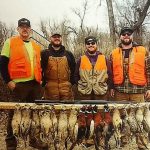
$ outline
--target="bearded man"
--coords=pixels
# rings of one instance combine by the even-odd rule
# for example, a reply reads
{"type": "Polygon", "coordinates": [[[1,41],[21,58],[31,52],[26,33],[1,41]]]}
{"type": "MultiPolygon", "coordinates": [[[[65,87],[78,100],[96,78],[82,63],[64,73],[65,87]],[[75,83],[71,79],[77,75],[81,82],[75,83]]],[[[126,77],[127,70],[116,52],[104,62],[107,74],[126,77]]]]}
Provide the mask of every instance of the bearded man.
{"type": "MultiPolygon", "coordinates": [[[[114,97],[114,100],[120,100],[118,101],[126,100],[130,102],[133,101],[138,103],[140,102],[144,102],[145,100],[150,98],[150,66],[149,68],[150,59],[146,50],[143,46],[137,44],[137,43],[133,42],[133,29],[129,27],[125,27],[121,29],[120,36],[120,40],[121,42],[117,48],[112,51],[111,58],[113,73],[114,90],[111,91],[111,96],[114,97]]],[[[147,147],[145,143],[144,144],[142,134],[140,131],[136,136],[136,143],[138,147],[139,150],[144,149],[147,147]]],[[[124,146],[129,143],[128,142],[128,134],[126,135],[121,136],[121,145],[124,146]]]]}
{"type": "Polygon", "coordinates": [[[112,51],[111,58],[113,73],[114,90],[111,91],[111,96],[116,100],[125,100],[139,102],[144,102],[145,98],[150,98],[150,70],[149,66],[150,60],[148,56],[148,53],[144,47],[134,42],[133,41],[133,29],[128,27],[124,27],[123,29],[122,27],[120,34],[120,38],[121,42],[117,48],[112,51]]]}
{"type": "Polygon", "coordinates": [[[74,56],[73,55],[69,50],[68,52],[62,44],[62,36],[58,33],[54,33],[50,38],[50,44],[48,48],[48,49],[42,51],[41,56],[42,71],[43,77],[44,93],[43,98],[49,100],[57,100],[57,101],[61,100],[72,101],[74,98],[72,88],[73,83],[74,85],[74,77],[75,65],[76,65],[74,56]]]}
{"type": "Polygon", "coordinates": [[[92,36],[89,36],[85,38],[85,45],[86,51],[84,55],[80,57],[78,61],[77,62],[75,73],[75,81],[78,87],[78,91],[79,99],[82,100],[108,100],[108,93],[109,89],[113,89],[112,74],[111,67],[110,63],[106,58],[98,49],[97,39],[96,38],[92,36]]]}

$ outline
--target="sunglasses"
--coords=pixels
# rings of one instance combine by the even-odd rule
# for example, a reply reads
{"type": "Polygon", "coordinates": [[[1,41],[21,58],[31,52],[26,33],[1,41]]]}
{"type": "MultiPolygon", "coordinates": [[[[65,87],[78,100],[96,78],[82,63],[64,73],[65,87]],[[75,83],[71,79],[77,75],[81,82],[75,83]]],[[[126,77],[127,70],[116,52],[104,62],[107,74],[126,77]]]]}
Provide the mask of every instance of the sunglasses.
{"type": "Polygon", "coordinates": [[[133,34],[129,32],[125,32],[125,33],[120,34],[123,36],[127,36],[125,35],[130,36],[133,34]]]}
{"type": "Polygon", "coordinates": [[[89,42],[87,43],[85,44],[87,45],[91,45],[89,44],[94,45],[97,43],[95,42],[89,42]]]}

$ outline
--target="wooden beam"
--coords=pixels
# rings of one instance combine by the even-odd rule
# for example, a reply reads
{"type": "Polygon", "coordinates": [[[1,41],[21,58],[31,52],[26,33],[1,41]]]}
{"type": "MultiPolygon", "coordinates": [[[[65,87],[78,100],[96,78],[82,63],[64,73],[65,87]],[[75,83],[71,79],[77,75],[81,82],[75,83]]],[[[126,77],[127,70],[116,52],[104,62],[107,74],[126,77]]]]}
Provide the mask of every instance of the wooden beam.
{"type": "MultiPolygon", "coordinates": [[[[41,104],[31,103],[23,103],[7,102],[0,102],[0,107],[1,111],[3,109],[15,109],[18,105],[22,107],[29,106],[30,109],[41,109],[45,108],[43,109],[54,107],[56,109],[76,109],[80,108],[84,105],[91,105],[89,104],[43,104],[39,103],[41,104]]],[[[127,108],[132,107],[136,107],[140,106],[139,107],[143,106],[147,105],[146,106],[150,105],[150,102],[147,102],[143,103],[138,103],[128,104],[124,104],[112,103],[114,104],[108,103],[109,108],[112,109],[116,107],[121,109],[122,108],[126,107],[127,108]]],[[[98,106],[98,109],[103,109],[103,108],[105,104],[92,104],[93,107],[94,105],[98,106]]]]}

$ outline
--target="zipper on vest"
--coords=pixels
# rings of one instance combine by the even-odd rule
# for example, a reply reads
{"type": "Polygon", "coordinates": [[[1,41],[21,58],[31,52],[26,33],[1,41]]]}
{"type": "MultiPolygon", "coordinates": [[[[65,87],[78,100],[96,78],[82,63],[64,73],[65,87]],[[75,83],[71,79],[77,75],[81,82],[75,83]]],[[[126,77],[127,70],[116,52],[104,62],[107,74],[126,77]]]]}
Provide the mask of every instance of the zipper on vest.
{"type": "Polygon", "coordinates": [[[92,63],[92,92],[93,90],[93,81],[94,69],[94,65],[92,63]]]}
{"type": "Polygon", "coordinates": [[[92,63],[92,77],[94,73],[94,65],[92,63]]]}

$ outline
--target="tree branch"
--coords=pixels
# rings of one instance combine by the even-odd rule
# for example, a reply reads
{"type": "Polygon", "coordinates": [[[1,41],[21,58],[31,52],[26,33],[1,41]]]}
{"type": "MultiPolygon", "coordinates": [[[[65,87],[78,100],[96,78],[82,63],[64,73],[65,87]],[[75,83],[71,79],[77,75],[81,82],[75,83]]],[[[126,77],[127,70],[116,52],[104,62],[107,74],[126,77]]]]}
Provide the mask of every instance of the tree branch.
{"type": "Polygon", "coordinates": [[[140,27],[138,26],[142,26],[141,25],[144,21],[145,17],[147,16],[147,12],[149,8],[150,4],[150,0],[147,0],[147,1],[142,12],[141,12],[140,16],[138,20],[133,27],[133,30],[135,30],[140,27]]]}

